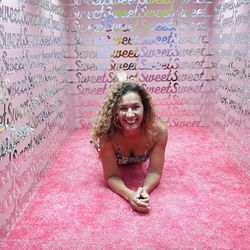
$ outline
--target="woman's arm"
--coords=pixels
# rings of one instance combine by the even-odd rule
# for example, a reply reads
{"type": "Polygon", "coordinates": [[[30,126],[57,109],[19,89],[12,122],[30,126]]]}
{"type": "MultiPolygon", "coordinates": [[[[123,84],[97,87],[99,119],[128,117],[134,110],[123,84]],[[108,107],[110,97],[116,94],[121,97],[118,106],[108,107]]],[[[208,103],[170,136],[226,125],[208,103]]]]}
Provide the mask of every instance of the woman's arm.
{"type": "Polygon", "coordinates": [[[133,208],[134,209],[138,211],[144,212],[148,211],[148,203],[146,202],[147,203],[140,201],[137,197],[137,192],[135,192],[127,187],[121,178],[117,167],[115,152],[113,146],[111,142],[103,141],[100,144],[100,156],[102,163],[104,175],[104,177],[109,188],[121,196],[130,203],[133,208]]]}
{"type": "Polygon", "coordinates": [[[150,155],[150,161],[147,174],[143,185],[143,190],[148,193],[152,192],[158,185],[160,182],[161,177],[164,163],[165,151],[166,146],[168,138],[168,131],[166,126],[162,124],[161,126],[160,124],[160,129],[159,138],[155,145],[154,145],[150,155]]]}
{"type": "Polygon", "coordinates": [[[100,152],[100,156],[103,168],[104,176],[106,182],[109,188],[113,189],[112,190],[120,195],[127,200],[128,200],[131,194],[132,194],[132,190],[128,189],[125,184],[121,179],[118,170],[116,161],[115,152],[112,143],[107,141],[101,141],[100,145],[101,147],[100,152]]]}

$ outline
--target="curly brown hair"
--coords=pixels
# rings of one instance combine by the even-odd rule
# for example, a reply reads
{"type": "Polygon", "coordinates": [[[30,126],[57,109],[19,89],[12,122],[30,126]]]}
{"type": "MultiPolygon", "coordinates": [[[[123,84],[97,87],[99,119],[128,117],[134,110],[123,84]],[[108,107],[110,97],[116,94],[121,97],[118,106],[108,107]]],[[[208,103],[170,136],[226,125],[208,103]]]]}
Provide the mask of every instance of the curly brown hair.
{"type": "Polygon", "coordinates": [[[91,132],[91,141],[96,142],[100,139],[110,139],[117,132],[121,131],[122,128],[117,118],[118,112],[118,106],[121,100],[122,96],[130,92],[136,93],[140,96],[144,109],[144,113],[142,123],[142,129],[145,133],[149,140],[156,136],[158,132],[157,125],[158,116],[156,115],[154,106],[151,97],[147,91],[142,87],[138,84],[133,82],[128,81],[124,81],[115,85],[108,94],[104,100],[92,125],[91,132]]]}

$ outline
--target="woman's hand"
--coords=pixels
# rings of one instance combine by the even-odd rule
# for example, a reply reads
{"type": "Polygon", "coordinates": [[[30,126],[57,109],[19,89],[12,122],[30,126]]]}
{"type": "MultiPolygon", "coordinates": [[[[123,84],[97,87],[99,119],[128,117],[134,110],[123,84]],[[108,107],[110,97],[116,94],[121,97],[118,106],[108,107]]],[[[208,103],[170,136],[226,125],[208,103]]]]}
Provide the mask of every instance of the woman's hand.
{"type": "Polygon", "coordinates": [[[144,202],[149,203],[149,195],[145,190],[143,187],[139,187],[137,191],[137,195],[138,199],[139,199],[144,202]]]}
{"type": "Polygon", "coordinates": [[[129,200],[131,207],[135,210],[139,212],[148,212],[150,210],[149,199],[149,194],[141,187],[139,187],[137,191],[138,192],[134,192],[129,200]]]}

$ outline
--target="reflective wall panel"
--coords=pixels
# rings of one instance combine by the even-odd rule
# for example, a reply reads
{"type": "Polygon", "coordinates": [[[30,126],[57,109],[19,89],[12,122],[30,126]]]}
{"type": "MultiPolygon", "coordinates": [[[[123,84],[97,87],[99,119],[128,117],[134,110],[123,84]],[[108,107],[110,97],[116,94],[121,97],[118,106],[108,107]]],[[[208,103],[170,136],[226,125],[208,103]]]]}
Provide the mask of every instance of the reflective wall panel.
{"type": "Polygon", "coordinates": [[[211,17],[211,1],[137,0],[97,0],[93,1],[77,0],[68,0],[69,29],[71,34],[70,40],[72,64],[70,82],[73,86],[70,90],[75,104],[75,123],[78,128],[89,127],[98,107],[104,96],[113,84],[117,84],[117,72],[122,71],[126,72],[129,79],[136,81],[151,93],[159,114],[170,127],[197,127],[208,126],[205,118],[208,101],[208,97],[213,90],[209,89],[209,84],[211,80],[208,76],[207,72],[210,67],[208,63],[210,55],[209,48],[209,37],[211,17]]]}
{"type": "Polygon", "coordinates": [[[250,55],[249,50],[250,32],[249,34],[250,27],[249,22],[250,18],[250,5],[249,1],[236,1],[230,0],[228,1],[214,1],[212,13],[213,18],[212,21],[210,43],[212,57],[210,57],[209,65],[213,65],[209,74],[215,79],[211,83],[211,88],[216,90],[215,94],[211,95],[211,105],[209,109],[208,120],[208,124],[217,137],[221,139],[238,164],[247,175],[250,176],[250,70],[250,55]]]}
{"type": "Polygon", "coordinates": [[[64,6],[61,1],[7,0],[0,0],[0,7],[0,240],[4,238],[11,229],[32,195],[34,190],[45,175],[54,158],[59,153],[61,146],[69,131],[73,130],[72,104],[67,93],[67,73],[68,63],[67,59],[68,43],[68,37],[64,6]]]}

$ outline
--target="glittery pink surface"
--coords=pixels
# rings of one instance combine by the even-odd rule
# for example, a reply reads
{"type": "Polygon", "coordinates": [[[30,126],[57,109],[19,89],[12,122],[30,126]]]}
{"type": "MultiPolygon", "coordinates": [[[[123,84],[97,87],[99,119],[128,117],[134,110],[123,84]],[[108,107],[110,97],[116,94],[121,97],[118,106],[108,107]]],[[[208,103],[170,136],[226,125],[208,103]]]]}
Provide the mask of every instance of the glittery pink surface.
{"type": "MultiPolygon", "coordinates": [[[[229,249],[250,249],[250,183],[216,138],[212,136],[207,128],[170,128],[163,175],[160,186],[151,193],[151,211],[147,214],[141,214],[132,210],[127,202],[107,188],[103,181],[101,165],[96,152],[88,142],[89,131],[83,130],[75,130],[55,163],[51,168],[13,230],[2,244],[0,249],[161,249],[165,248],[196,249],[214,249],[218,248],[229,249]]],[[[146,169],[146,165],[142,166],[138,165],[122,169],[122,175],[129,186],[134,189],[142,184],[146,169]]]]}

